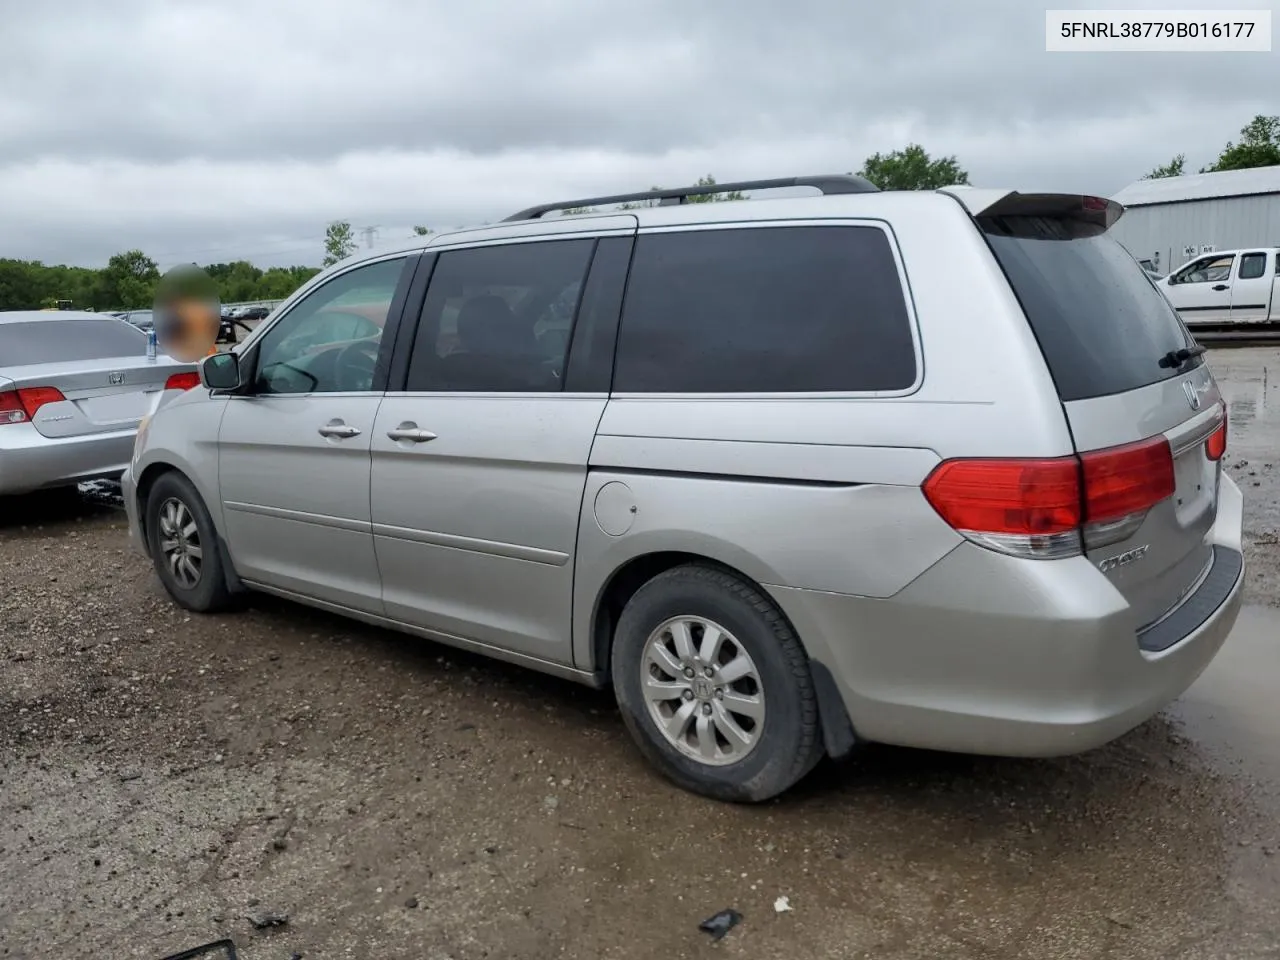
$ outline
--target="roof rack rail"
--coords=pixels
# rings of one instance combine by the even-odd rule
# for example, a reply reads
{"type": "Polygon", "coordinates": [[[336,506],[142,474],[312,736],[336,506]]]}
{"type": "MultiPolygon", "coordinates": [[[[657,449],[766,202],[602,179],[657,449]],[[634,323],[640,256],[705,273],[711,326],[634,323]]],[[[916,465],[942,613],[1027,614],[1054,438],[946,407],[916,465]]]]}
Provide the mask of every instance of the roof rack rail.
{"type": "Polygon", "coordinates": [[[673,205],[684,204],[692,197],[740,191],[806,186],[817,188],[823,195],[880,192],[876,186],[864,178],[853,175],[819,175],[757,180],[659,189],[627,194],[571,200],[543,204],[528,208],[505,218],[503,222],[509,222],[536,219],[551,211],[581,207],[653,200],[659,200],[661,205],[673,205]]]}

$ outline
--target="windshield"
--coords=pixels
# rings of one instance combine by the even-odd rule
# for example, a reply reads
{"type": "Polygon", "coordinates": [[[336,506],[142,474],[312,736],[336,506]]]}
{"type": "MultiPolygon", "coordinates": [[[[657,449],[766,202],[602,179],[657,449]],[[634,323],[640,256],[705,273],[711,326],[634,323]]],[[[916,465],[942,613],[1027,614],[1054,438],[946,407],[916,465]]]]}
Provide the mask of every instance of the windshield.
{"type": "Polygon", "coordinates": [[[146,336],[136,328],[118,319],[96,320],[50,320],[0,324],[0,367],[47,363],[103,359],[138,355],[145,352],[146,336]]]}
{"type": "Polygon", "coordinates": [[[1196,345],[1171,305],[1153,284],[1149,275],[1124,248],[1094,226],[1060,218],[998,217],[978,221],[1025,312],[1064,402],[1130,391],[1174,376],[1203,361],[1195,356],[1180,364],[1168,362],[1167,355],[1196,345]]]}

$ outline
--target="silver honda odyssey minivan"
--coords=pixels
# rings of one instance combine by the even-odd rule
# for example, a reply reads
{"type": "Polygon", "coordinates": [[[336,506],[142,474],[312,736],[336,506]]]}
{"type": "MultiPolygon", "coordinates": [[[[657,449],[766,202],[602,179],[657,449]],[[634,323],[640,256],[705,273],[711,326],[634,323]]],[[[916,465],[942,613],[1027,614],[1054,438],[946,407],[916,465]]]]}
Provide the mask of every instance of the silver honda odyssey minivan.
{"type": "Polygon", "coordinates": [[[307,283],[232,351],[203,361],[202,386],[156,413],[142,430],[124,483],[132,533],[176,603],[198,612],[224,609],[259,590],[613,691],[642,753],[676,784],[717,799],[757,802],[783,792],[820,761],[867,741],[988,754],[1043,756],[1083,751],[1126,733],[1182,693],[1216,654],[1237,617],[1242,583],[1241,492],[1223,472],[1227,408],[1196,343],[1140,266],[1106,233],[1123,209],[1098,197],[965,188],[883,193],[856,177],[806,177],[568,201],[527,209],[497,225],[419,238],[409,247],[343,260],[307,283]],[[753,191],[744,202],[694,203],[703,193],[753,191]]]}

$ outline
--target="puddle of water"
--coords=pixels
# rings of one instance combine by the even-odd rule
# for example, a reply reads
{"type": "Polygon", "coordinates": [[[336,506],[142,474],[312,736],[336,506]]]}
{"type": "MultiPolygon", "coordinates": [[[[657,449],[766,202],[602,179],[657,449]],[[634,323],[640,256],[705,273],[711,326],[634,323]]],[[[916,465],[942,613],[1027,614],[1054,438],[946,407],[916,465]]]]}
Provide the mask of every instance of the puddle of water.
{"type": "Polygon", "coordinates": [[[108,480],[94,480],[78,484],[78,492],[83,499],[97,505],[123,507],[123,500],[121,487],[118,481],[108,480]]]}
{"type": "Polygon", "coordinates": [[[1280,387],[1275,371],[1280,370],[1280,351],[1272,349],[1221,351],[1210,354],[1209,363],[1224,398],[1227,402],[1231,428],[1247,430],[1255,424],[1264,423],[1274,429],[1277,410],[1280,410],[1280,398],[1273,393],[1280,387]]]}
{"type": "Polygon", "coordinates": [[[1280,680],[1280,609],[1246,605],[1242,610],[1233,631],[1218,656],[1170,712],[1183,723],[1185,731],[1208,755],[1280,792],[1280,698],[1277,694],[1277,684],[1280,680]]]}

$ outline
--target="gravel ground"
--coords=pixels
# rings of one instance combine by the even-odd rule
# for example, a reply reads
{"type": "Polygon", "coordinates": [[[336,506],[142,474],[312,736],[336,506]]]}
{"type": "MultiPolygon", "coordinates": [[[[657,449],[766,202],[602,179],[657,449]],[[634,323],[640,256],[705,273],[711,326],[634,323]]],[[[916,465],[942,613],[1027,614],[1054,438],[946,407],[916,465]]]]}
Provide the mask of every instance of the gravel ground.
{"type": "MultiPolygon", "coordinates": [[[[1280,957],[1280,769],[1247,767],[1208,742],[1233,688],[1185,722],[1173,710],[1100,751],[1056,761],[1013,761],[872,748],[853,762],[823,765],[793,793],[760,808],[727,807],[681,793],[653,775],[629,743],[610,696],[265,597],[238,614],[194,618],[168,602],[147,564],[128,548],[123,517],[103,487],[86,495],[44,496],[0,503],[0,957],[156,957],[229,935],[244,957],[512,958],[519,957],[1039,957],[1280,957]],[[746,918],[717,945],[697,929],[699,921],[730,906],[746,918]],[[285,924],[257,930],[267,914],[288,915],[285,924]]],[[[1231,469],[1246,490],[1251,604],[1279,604],[1278,504],[1276,396],[1265,371],[1280,368],[1280,350],[1216,353],[1212,361],[1232,403],[1231,469]]],[[[1250,612],[1256,635],[1280,633],[1280,619],[1260,605],[1250,612]]]]}

